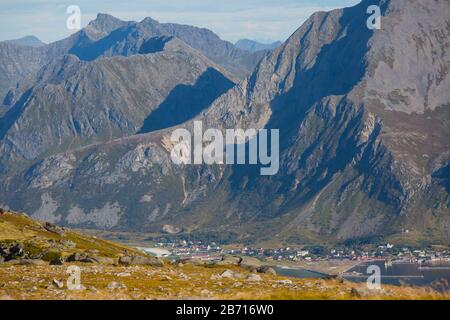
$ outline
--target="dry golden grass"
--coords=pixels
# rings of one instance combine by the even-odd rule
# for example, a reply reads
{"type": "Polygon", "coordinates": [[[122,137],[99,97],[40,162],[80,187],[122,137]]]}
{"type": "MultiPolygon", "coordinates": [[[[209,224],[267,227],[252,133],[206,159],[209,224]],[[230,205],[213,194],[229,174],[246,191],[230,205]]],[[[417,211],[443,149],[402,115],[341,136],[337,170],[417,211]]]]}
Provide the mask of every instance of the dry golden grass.
{"type": "Polygon", "coordinates": [[[73,250],[68,250],[63,254],[68,255],[75,252],[90,250],[94,250],[98,251],[100,255],[107,257],[116,257],[127,252],[137,255],[142,255],[143,253],[135,249],[123,245],[98,238],[93,236],[88,236],[65,228],[64,234],[60,235],[56,233],[47,231],[41,222],[33,220],[24,215],[10,212],[0,214],[0,241],[9,241],[32,242],[43,250],[48,249],[51,240],[56,242],[69,241],[75,244],[73,250]]]}
{"type": "Polygon", "coordinates": [[[246,299],[254,300],[263,299],[294,300],[317,299],[450,299],[449,295],[439,294],[429,289],[404,287],[384,286],[382,291],[370,291],[362,284],[358,284],[336,280],[308,279],[290,279],[293,284],[286,284],[278,282],[287,278],[263,274],[260,282],[251,282],[246,279],[249,273],[237,267],[210,267],[191,265],[178,266],[168,265],[161,267],[133,266],[128,267],[80,264],[81,272],[81,283],[87,289],[79,291],[65,289],[57,289],[52,283],[53,279],[65,282],[69,276],[66,272],[68,266],[23,266],[2,264],[0,268],[0,298],[25,299],[165,299],[246,299]],[[242,279],[213,279],[215,275],[221,274],[226,269],[242,274],[242,279]],[[123,284],[127,288],[114,290],[107,287],[112,282],[123,284]],[[354,289],[361,293],[361,296],[355,296],[354,289]]]}
{"type": "MultiPolygon", "coordinates": [[[[370,291],[363,285],[340,280],[302,279],[287,278],[266,274],[259,274],[261,281],[249,281],[250,273],[236,266],[207,266],[190,264],[182,265],[174,265],[167,263],[162,267],[105,265],[99,264],[77,264],[81,270],[81,280],[84,290],[68,290],[66,285],[62,288],[55,287],[54,280],[66,283],[69,276],[67,272],[68,264],[62,266],[36,265],[28,266],[9,263],[0,263],[0,299],[43,299],[47,300],[60,299],[256,299],[432,299],[450,299],[449,295],[440,294],[426,288],[414,288],[386,286],[380,291],[370,291]],[[231,278],[219,278],[226,269],[238,275],[231,278]],[[107,287],[113,282],[120,283],[123,288],[115,289],[107,287]]],[[[94,250],[100,255],[117,259],[121,254],[143,254],[137,250],[115,243],[69,230],[65,230],[63,235],[47,231],[40,222],[34,221],[26,216],[13,213],[2,213],[0,217],[0,241],[17,241],[30,244],[37,250],[46,250],[50,243],[65,241],[71,241],[75,246],[62,252],[64,256],[74,252],[94,250]]]]}

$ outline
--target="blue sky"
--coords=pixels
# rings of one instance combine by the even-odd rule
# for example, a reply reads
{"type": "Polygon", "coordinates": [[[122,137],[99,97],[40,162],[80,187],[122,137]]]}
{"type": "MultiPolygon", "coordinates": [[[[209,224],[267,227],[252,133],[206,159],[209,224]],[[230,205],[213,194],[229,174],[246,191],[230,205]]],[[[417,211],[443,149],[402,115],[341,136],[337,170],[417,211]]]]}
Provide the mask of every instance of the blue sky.
{"type": "Polygon", "coordinates": [[[360,0],[223,0],[219,1],[207,0],[131,0],[125,1],[111,0],[0,0],[0,40],[12,39],[32,34],[47,42],[55,41],[70,35],[73,31],[66,29],[66,20],[69,16],[66,12],[68,5],[78,5],[81,9],[83,27],[100,12],[111,14],[124,20],[131,20],[140,21],[145,17],[149,16],[161,22],[171,22],[187,24],[209,28],[218,34],[221,38],[234,42],[242,38],[255,39],[264,42],[269,42],[277,40],[284,40],[298,28],[313,12],[321,10],[330,10],[334,8],[355,5],[360,0]]]}

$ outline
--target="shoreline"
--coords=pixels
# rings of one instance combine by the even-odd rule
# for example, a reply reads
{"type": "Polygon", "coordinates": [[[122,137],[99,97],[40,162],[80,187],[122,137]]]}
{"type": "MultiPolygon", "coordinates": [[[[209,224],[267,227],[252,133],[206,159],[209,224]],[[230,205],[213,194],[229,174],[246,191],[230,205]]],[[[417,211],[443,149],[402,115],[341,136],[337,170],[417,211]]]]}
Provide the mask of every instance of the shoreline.
{"type": "Polygon", "coordinates": [[[291,263],[293,262],[286,262],[282,264],[278,263],[266,263],[267,265],[272,266],[289,269],[296,270],[301,270],[322,275],[325,277],[330,277],[330,278],[339,276],[358,265],[367,261],[347,261],[337,260],[335,261],[329,260],[325,261],[309,262],[306,263],[300,262],[291,263]]]}

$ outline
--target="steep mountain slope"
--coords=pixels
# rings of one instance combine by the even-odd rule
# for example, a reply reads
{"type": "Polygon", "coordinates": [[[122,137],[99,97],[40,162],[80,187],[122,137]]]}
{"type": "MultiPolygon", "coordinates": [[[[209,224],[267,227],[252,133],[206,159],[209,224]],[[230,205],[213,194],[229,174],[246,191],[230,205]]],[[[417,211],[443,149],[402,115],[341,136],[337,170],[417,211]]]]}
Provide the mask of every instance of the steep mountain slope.
{"type": "Polygon", "coordinates": [[[273,230],[266,238],[290,238],[302,241],[312,238],[350,239],[402,233],[407,239],[415,237],[449,239],[449,196],[440,179],[433,179],[438,171],[442,180],[449,159],[449,108],[450,96],[442,91],[448,86],[449,46],[449,17],[444,14],[449,4],[441,0],[427,6],[424,1],[412,1],[405,9],[400,1],[384,1],[381,6],[384,15],[382,29],[373,32],[364,27],[367,17],[364,10],[374,1],[363,1],[360,5],[348,9],[315,14],[279,49],[260,63],[246,90],[251,99],[248,107],[257,107],[271,116],[265,127],[280,128],[281,146],[281,168],[277,176],[262,179],[253,168],[234,169],[232,180],[238,191],[232,198],[235,204],[232,212],[252,222],[253,232],[257,234],[264,230],[273,230]],[[436,93],[428,105],[427,90],[436,93]],[[410,61],[421,61],[417,66],[410,61]]]}
{"type": "MultiPolygon", "coordinates": [[[[263,56],[264,52],[253,53],[238,49],[233,44],[222,40],[210,30],[191,26],[168,23],[160,23],[150,18],[146,18],[140,22],[132,22],[116,29],[107,36],[95,41],[80,44],[70,49],[70,53],[77,55],[81,60],[92,60],[102,56],[107,56],[122,55],[126,56],[138,53],[143,44],[149,39],[155,37],[171,36],[181,39],[190,46],[199,51],[216,63],[222,66],[232,73],[240,77],[244,77],[252,72],[255,65],[263,56]]],[[[105,15],[101,15],[101,20],[117,19],[110,16],[105,15]]]]}
{"type": "Polygon", "coordinates": [[[15,86],[17,82],[31,76],[39,70],[47,61],[44,55],[41,53],[40,48],[35,48],[8,42],[0,42],[0,109],[3,101],[3,98],[7,93],[9,89],[15,86]]]}
{"type": "Polygon", "coordinates": [[[32,83],[36,74],[41,68],[62,55],[68,54],[72,47],[77,46],[81,46],[86,43],[97,40],[107,35],[114,30],[127,24],[128,23],[107,15],[99,14],[96,20],[92,21],[87,27],[62,40],[51,43],[47,45],[35,47],[24,46],[17,43],[8,41],[0,42],[0,102],[8,106],[23,93],[22,88],[17,88],[16,84],[21,81],[27,81],[32,83]]]}
{"type": "Polygon", "coordinates": [[[108,57],[116,55],[126,56],[141,53],[141,48],[144,43],[155,37],[177,37],[192,47],[205,55],[214,62],[223,67],[236,76],[242,78],[250,74],[257,63],[264,56],[263,52],[253,53],[236,48],[233,44],[222,40],[210,30],[184,25],[165,23],[160,23],[148,17],[140,22],[123,21],[107,14],[98,14],[97,18],[89,23],[87,27],[73,34],[68,38],[38,47],[28,47],[9,41],[0,42],[0,105],[8,93],[3,104],[10,106],[12,100],[17,99],[23,92],[14,87],[17,83],[35,75],[40,68],[62,55],[71,54],[75,55],[82,60],[91,61],[100,57],[108,57]]]}
{"type": "MultiPolygon", "coordinates": [[[[154,124],[153,111],[160,115],[177,112],[178,116],[166,121],[165,126],[171,126],[190,119],[235,84],[221,73],[221,69],[199,53],[176,38],[171,38],[161,44],[159,52],[122,57],[99,59],[89,63],[81,61],[73,55],[64,56],[43,68],[36,77],[37,82],[21,96],[0,121],[0,171],[4,173],[20,169],[20,165],[34,161],[47,155],[84,145],[134,134],[144,126],[148,132],[154,124]],[[195,109],[193,103],[185,103],[186,99],[196,97],[195,109]]],[[[158,128],[165,125],[159,122],[158,128]]],[[[142,44],[147,50],[149,45],[142,44]]]]}
{"type": "MultiPolygon", "coordinates": [[[[281,46],[261,60],[251,77],[220,96],[210,106],[199,111],[195,119],[202,119],[204,128],[280,128],[280,171],[274,176],[260,176],[258,165],[175,166],[169,158],[171,146],[167,141],[174,127],[148,133],[132,136],[51,155],[33,166],[6,177],[1,183],[0,203],[32,213],[35,217],[72,225],[117,230],[160,231],[163,224],[172,224],[187,233],[198,233],[234,241],[283,241],[300,243],[323,241],[365,241],[380,237],[401,241],[450,242],[449,160],[450,105],[448,69],[450,65],[450,26],[447,1],[410,1],[406,7],[402,0],[380,1],[366,0],[355,7],[314,14],[281,46]],[[366,27],[367,7],[375,3],[380,4],[383,16],[381,30],[370,30],[366,27]]],[[[154,114],[151,129],[162,129],[156,125],[171,113],[154,114]]],[[[164,126],[175,125],[195,115],[190,114],[164,126]]],[[[119,42],[113,42],[117,48],[129,50],[119,42]]],[[[192,120],[181,126],[192,128],[192,120]]],[[[159,47],[157,43],[148,44],[150,48],[159,47]]],[[[141,42],[133,50],[143,47],[141,42]]]]}

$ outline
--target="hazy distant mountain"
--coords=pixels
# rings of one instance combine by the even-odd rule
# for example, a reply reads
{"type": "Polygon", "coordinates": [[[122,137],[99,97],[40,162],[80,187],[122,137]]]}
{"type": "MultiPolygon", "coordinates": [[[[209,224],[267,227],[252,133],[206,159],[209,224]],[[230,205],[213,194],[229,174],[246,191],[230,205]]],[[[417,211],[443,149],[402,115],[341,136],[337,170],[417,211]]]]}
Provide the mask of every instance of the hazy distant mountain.
{"type": "Polygon", "coordinates": [[[40,47],[45,45],[45,43],[41,41],[41,40],[34,36],[26,36],[18,39],[8,40],[7,40],[3,42],[11,43],[24,46],[36,47],[40,47]]]}
{"type": "Polygon", "coordinates": [[[102,57],[119,55],[126,56],[140,53],[141,45],[151,38],[165,36],[175,36],[203,54],[214,62],[222,66],[236,77],[243,78],[251,73],[260,59],[264,56],[263,52],[252,53],[247,51],[238,49],[232,44],[222,40],[210,30],[184,25],[166,23],[162,24],[148,17],[140,22],[127,22],[106,14],[98,14],[97,18],[89,23],[87,27],[73,34],[69,37],[38,48],[25,47],[12,42],[0,42],[0,105],[11,87],[13,90],[6,102],[12,103],[14,100],[13,96],[18,94],[14,88],[18,82],[35,74],[38,70],[58,57],[65,54],[72,54],[77,56],[82,60],[90,61],[102,57]]]}
{"type": "Polygon", "coordinates": [[[265,50],[273,50],[282,45],[282,41],[277,41],[269,44],[261,43],[253,40],[245,39],[241,39],[235,43],[235,46],[240,49],[245,50],[252,52],[255,52],[265,50]]]}
{"type": "MultiPolygon", "coordinates": [[[[1,105],[5,96],[10,89],[15,88],[18,81],[23,80],[34,75],[39,69],[49,61],[45,54],[42,53],[41,48],[45,47],[36,48],[17,44],[9,42],[0,42],[0,105],[1,105]]],[[[13,99],[12,92],[5,102],[13,99]]]]}
{"type": "Polygon", "coordinates": [[[199,113],[219,96],[235,84],[221,68],[177,38],[153,38],[141,45],[140,54],[127,57],[118,56],[106,59],[101,58],[90,62],[83,61],[73,55],[66,55],[56,59],[39,71],[32,86],[25,89],[21,96],[0,121],[0,171],[12,171],[28,161],[35,161],[43,156],[92,143],[96,143],[135,134],[139,131],[151,131],[153,127],[161,128],[173,126],[190,119],[199,113]],[[152,118],[156,115],[164,117],[164,122],[153,123],[152,118]]]}
{"type": "MultiPolygon", "coordinates": [[[[147,39],[158,36],[175,36],[202,53],[216,63],[222,66],[235,75],[242,78],[251,73],[256,64],[262,57],[264,53],[252,53],[236,48],[233,44],[222,40],[210,30],[191,26],[168,23],[160,23],[150,18],[146,18],[140,22],[130,22],[118,28],[100,40],[82,42],[71,48],[70,52],[78,56],[84,60],[91,60],[101,56],[126,55],[136,54],[144,41],[147,39]]],[[[102,24],[108,24],[108,21],[117,21],[114,17],[103,14],[89,25],[97,30],[99,24],[96,20],[101,20],[102,24]]]]}
{"type": "MultiPolygon", "coordinates": [[[[118,230],[159,232],[166,223],[189,235],[245,242],[263,241],[296,243],[388,240],[421,243],[450,243],[450,132],[449,51],[450,43],[448,1],[412,0],[406,6],[403,0],[378,1],[366,0],[354,7],[313,14],[285,43],[262,59],[250,77],[227,91],[227,81],[218,81],[223,90],[207,95],[199,109],[188,97],[196,99],[203,89],[190,88],[212,67],[219,80],[227,74],[173,34],[159,34],[162,25],[151,20],[128,24],[95,41],[85,41],[85,47],[100,55],[78,58],[72,56],[59,62],[64,68],[45,67],[32,90],[22,95],[2,120],[0,137],[3,175],[0,179],[0,203],[13,209],[32,213],[33,217],[75,226],[118,230]],[[258,166],[218,165],[175,166],[170,159],[168,139],[175,125],[191,128],[193,119],[201,119],[205,128],[280,128],[280,172],[274,176],[260,176],[258,166]],[[380,3],[383,16],[380,31],[366,28],[367,6],[380,3]],[[171,87],[174,94],[158,94],[180,73],[189,76],[199,63],[203,67],[187,85],[171,87]],[[214,94],[218,98],[207,106],[214,94]]],[[[216,83],[209,74],[206,83],[216,83]]]]}
{"type": "Polygon", "coordinates": [[[5,95],[10,88],[15,86],[18,81],[32,75],[39,70],[40,67],[47,62],[47,61],[37,48],[44,46],[46,45],[37,38],[33,36],[27,36],[19,39],[3,41],[0,42],[0,115],[2,108],[2,102],[5,95]]]}

